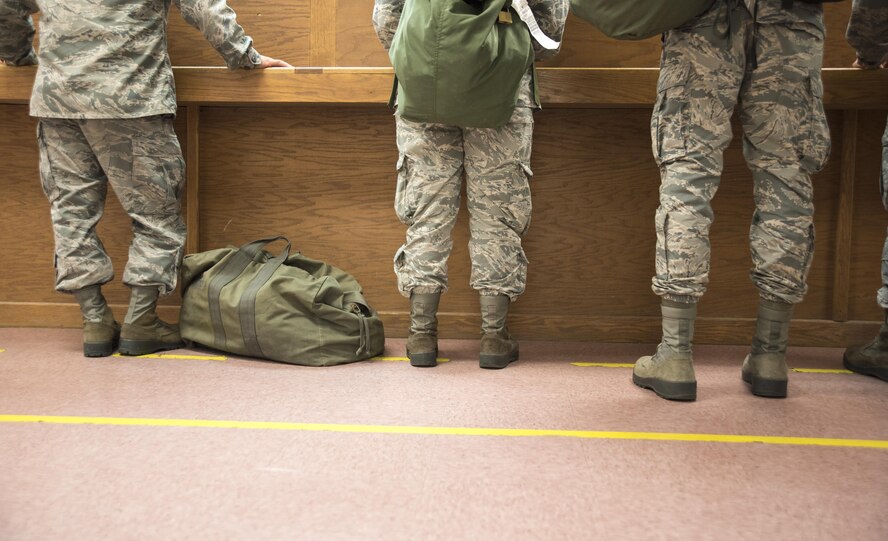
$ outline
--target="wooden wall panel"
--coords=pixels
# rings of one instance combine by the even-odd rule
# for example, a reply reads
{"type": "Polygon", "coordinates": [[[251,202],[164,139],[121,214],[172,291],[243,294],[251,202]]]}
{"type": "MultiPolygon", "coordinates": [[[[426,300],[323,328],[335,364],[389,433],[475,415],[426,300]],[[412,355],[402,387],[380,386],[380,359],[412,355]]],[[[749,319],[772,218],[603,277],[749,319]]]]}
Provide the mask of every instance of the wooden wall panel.
{"type": "MultiPolygon", "coordinates": [[[[74,303],[71,296],[59,294],[54,289],[53,250],[54,244],[48,203],[40,187],[38,168],[38,155],[35,135],[36,121],[28,116],[27,105],[0,105],[0,148],[4,149],[8,165],[0,176],[0,188],[6,200],[12,202],[0,216],[0,244],[6,253],[3,264],[3,286],[0,290],[0,302],[35,303],[74,303]]],[[[109,187],[104,217],[98,227],[99,235],[112,259],[115,271],[115,281],[102,289],[111,304],[126,304],[128,300],[128,289],[120,283],[132,234],[130,221],[109,187]]],[[[180,115],[176,127],[181,143],[185,145],[184,115],[180,115]]],[[[178,293],[162,300],[165,305],[177,305],[179,301],[178,293]]],[[[124,313],[117,309],[121,321],[124,313]]]]}
{"type": "Polygon", "coordinates": [[[327,260],[354,273],[368,292],[368,299],[380,310],[395,309],[400,302],[392,296],[391,259],[401,240],[402,230],[391,208],[397,155],[394,143],[394,121],[385,108],[316,107],[254,109],[204,108],[202,117],[201,179],[202,195],[201,246],[205,249],[240,243],[269,235],[285,234],[292,240],[294,247],[309,256],[327,260]]]}
{"type": "Polygon", "coordinates": [[[372,23],[373,0],[337,0],[336,25],[336,66],[391,66],[388,57],[376,35],[372,23]]]}
{"type": "Polygon", "coordinates": [[[881,147],[880,141],[885,127],[886,111],[875,111],[860,115],[857,149],[856,180],[854,198],[854,217],[852,233],[851,286],[849,302],[849,320],[875,320],[883,318],[883,313],[876,303],[876,291],[881,285],[880,264],[882,249],[888,225],[888,215],[882,206],[878,188],[881,147]]]}
{"type": "MultiPolygon", "coordinates": [[[[261,54],[282,59],[293,65],[310,66],[310,19],[309,0],[292,0],[285,2],[270,0],[229,0],[228,4],[237,14],[237,20],[244,28],[246,33],[253,38],[255,47],[261,54]]],[[[169,50],[172,63],[177,66],[224,66],[224,62],[217,52],[213,49],[199,31],[186,23],[174,5],[169,13],[169,50]]]]}

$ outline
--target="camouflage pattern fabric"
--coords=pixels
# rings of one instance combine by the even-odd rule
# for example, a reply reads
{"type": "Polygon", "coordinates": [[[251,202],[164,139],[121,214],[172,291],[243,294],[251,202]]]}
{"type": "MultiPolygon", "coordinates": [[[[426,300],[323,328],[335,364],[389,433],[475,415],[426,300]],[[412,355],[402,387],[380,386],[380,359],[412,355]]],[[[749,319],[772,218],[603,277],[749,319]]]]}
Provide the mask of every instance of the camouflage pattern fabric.
{"type": "Polygon", "coordinates": [[[888,61],[888,0],[854,0],[850,19],[846,34],[847,41],[857,52],[857,56],[861,63],[870,66],[875,66],[884,61],[888,61]]]}
{"type": "MultiPolygon", "coordinates": [[[[876,67],[879,63],[888,61],[888,0],[854,0],[846,36],[849,43],[856,50],[859,62],[865,66],[876,67]]],[[[882,140],[882,153],[881,172],[879,186],[884,207],[888,212],[888,120],[882,140]]],[[[888,309],[888,234],[886,234],[881,263],[882,286],[877,293],[877,302],[883,308],[888,309]]]]}
{"type": "Polygon", "coordinates": [[[698,302],[708,283],[710,264],[709,228],[714,218],[710,202],[718,187],[723,165],[723,152],[732,138],[730,119],[738,104],[744,136],[743,151],[754,181],[755,210],[749,235],[754,268],[750,276],[764,299],[795,304],[803,299],[814,244],[812,174],[822,169],[830,150],[829,132],[822,103],[821,71],[824,34],[821,5],[797,2],[792,10],[781,9],[779,0],[758,0],[751,11],[739,0],[719,0],[707,13],[665,35],[656,103],[651,124],[653,151],[661,172],[660,205],[656,213],[657,250],[653,291],[667,299],[684,303],[698,302]]]}
{"type": "Polygon", "coordinates": [[[156,286],[162,294],[170,294],[176,287],[179,266],[183,255],[186,228],[180,213],[180,203],[185,167],[172,119],[169,115],[132,119],[40,119],[37,133],[42,187],[50,202],[55,244],[56,290],[68,292],[113,280],[112,264],[96,231],[96,225],[102,216],[109,182],[125,210],[132,220],[134,236],[123,278],[124,283],[131,286],[156,286]]]}
{"type": "Polygon", "coordinates": [[[252,46],[252,40],[237,23],[235,14],[223,0],[74,0],[64,1],[42,0],[4,0],[0,5],[0,59],[16,65],[39,63],[31,100],[31,116],[45,118],[131,118],[176,113],[176,99],[173,75],[167,51],[166,31],[169,6],[174,2],[187,22],[198,29],[225,60],[229,68],[256,67],[262,59],[252,46]],[[34,31],[31,14],[41,12],[39,54],[35,55],[31,44],[34,31]]]}
{"type": "MultiPolygon", "coordinates": [[[[532,75],[529,71],[523,78],[515,110],[508,124],[499,128],[469,128],[411,122],[396,115],[399,156],[395,208],[398,218],[408,227],[405,243],[397,252],[393,261],[399,289],[406,297],[412,292],[433,293],[447,290],[447,263],[452,247],[451,233],[459,209],[462,178],[465,173],[471,236],[469,248],[472,265],[470,285],[484,295],[507,295],[513,300],[525,291],[527,259],[521,245],[521,239],[529,227],[531,211],[530,165],[533,125],[532,108],[536,102],[533,95],[532,75]]],[[[569,9],[568,0],[529,0],[529,4],[541,29],[551,38],[560,41],[569,9]]],[[[380,41],[387,51],[391,45],[405,0],[375,0],[373,22],[380,41]]],[[[537,59],[556,53],[543,51],[534,43],[537,59]]]]}
{"type": "Polygon", "coordinates": [[[452,246],[451,232],[459,210],[462,176],[465,171],[471,236],[469,250],[472,263],[470,286],[485,295],[506,295],[513,299],[525,292],[527,261],[520,240],[528,229],[531,214],[530,161],[533,126],[532,110],[523,105],[516,108],[509,123],[499,128],[462,128],[437,124],[414,123],[397,115],[397,138],[399,154],[395,209],[400,220],[408,226],[405,244],[396,252],[394,264],[400,292],[408,297],[411,292],[432,293],[447,290],[447,263],[452,246]]]}

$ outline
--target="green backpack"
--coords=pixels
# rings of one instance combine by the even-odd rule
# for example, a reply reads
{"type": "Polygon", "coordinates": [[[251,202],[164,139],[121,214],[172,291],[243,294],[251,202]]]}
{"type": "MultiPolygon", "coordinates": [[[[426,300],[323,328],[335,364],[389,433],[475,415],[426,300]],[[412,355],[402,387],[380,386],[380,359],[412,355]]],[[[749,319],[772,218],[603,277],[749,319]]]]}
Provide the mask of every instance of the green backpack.
{"type": "Polygon", "coordinates": [[[714,4],[714,0],[570,0],[573,13],[580,18],[589,22],[609,37],[625,40],[641,40],[657,35],[682,25],[705,12],[714,4]]]}
{"type": "Polygon", "coordinates": [[[281,254],[275,257],[263,250],[264,246],[284,237],[274,237],[251,242],[239,248],[231,247],[188,255],[184,258],[181,277],[183,297],[180,319],[181,336],[186,340],[226,352],[301,365],[326,366],[363,360],[381,354],[384,348],[384,331],[382,322],[364,298],[359,283],[349,274],[335,267],[297,254],[291,255],[289,241],[281,254]]]}
{"type": "Polygon", "coordinates": [[[509,0],[406,0],[389,53],[396,76],[396,94],[399,114],[410,121],[468,127],[492,128],[507,124],[514,110],[522,77],[533,64],[534,54],[528,27],[511,8],[507,7],[509,0]],[[511,23],[499,22],[504,9],[503,21],[511,19],[511,23]]]}

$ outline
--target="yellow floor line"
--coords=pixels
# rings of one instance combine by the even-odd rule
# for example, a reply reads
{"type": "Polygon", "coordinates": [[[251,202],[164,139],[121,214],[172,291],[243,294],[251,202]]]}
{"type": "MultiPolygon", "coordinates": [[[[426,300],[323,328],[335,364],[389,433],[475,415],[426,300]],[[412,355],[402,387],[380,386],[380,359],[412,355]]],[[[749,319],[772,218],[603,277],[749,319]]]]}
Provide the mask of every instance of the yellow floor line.
{"type": "Polygon", "coordinates": [[[55,424],[168,427],[218,428],[345,433],[422,435],[517,437],[560,437],[586,439],[740,443],[762,443],[766,444],[883,449],[888,450],[888,441],[877,440],[743,435],[713,434],[693,434],[671,433],[524,429],[445,427],[327,424],[306,423],[214,420],[95,417],[24,415],[0,415],[0,423],[40,423],[55,424]]]}
{"type": "Polygon", "coordinates": [[[224,356],[192,355],[168,354],[159,353],[157,354],[149,354],[138,356],[126,356],[116,353],[112,356],[117,357],[142,358],[158,359],[181,360],[196,360],[219,361],[224,361],[228,358],[224,356]]]}
{"type": "MultiPolygon", "coordinates": [[[[397,362],[405,362],[409,361],[409,357],[374,357],[369,360],[374,361],[397,362]]],[[[437,361],[439,363],[443,363],[450,362],[450,359],[446,358],[438,358],[437,361]]]]}
{"type": "Polygon", "coordinates": [[[581,367],[596,367],[619,368],[633,368],[635,363],[605,363],[583,362],[575,362],[570,365],[581,367]]]}

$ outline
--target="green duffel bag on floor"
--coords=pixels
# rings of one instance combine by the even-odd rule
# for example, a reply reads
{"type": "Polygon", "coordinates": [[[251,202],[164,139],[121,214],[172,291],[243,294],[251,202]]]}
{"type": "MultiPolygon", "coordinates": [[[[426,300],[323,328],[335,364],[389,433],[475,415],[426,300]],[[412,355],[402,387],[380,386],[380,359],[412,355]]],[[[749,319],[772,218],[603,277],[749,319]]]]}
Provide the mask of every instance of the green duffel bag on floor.
{"type": "Polygon", "coordinates": [[[680,26],[702,14],[714,4],[714,0],[570,0],[572,12],[580,18],[589,22],[609,37],[626,40],[637,40],[649,38],[680,26]]]}
{"type": "Polygon", "coordinates": [[[290,252],[291,245],[284,236],[253,241],[239,248],[230,247],[189,255],[184,258],[182,273],[183,302],[180,317],[180,329],[183,339],[226,352],[301,365],[326,366],[358,361],[382,354],[384,347],[384,331],[382,322],[363,296],[360,284],[349,274],[333,266],[290,252]],[[276,257],[262,249],[278,239],[287,242],[285,249],[276,257]]]}

